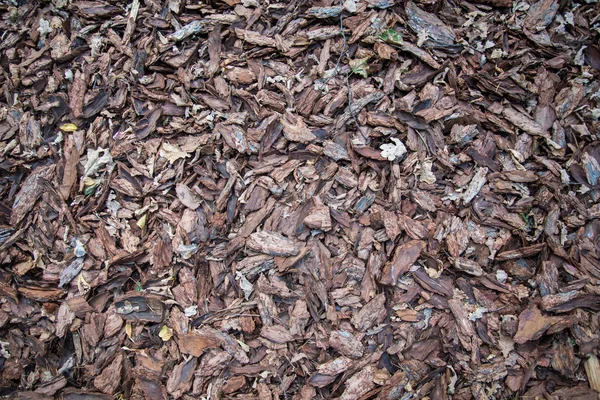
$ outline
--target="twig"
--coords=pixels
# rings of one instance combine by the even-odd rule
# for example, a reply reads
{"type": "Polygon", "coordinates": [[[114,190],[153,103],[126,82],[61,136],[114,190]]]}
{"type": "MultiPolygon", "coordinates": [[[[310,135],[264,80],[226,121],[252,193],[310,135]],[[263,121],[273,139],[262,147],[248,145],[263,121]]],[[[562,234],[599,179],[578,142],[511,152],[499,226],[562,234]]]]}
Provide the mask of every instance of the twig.
{"type": "MultiPolygon", "coordinates": [[[[342,36],[343,40],[343,46],[337,61],[336,66],[336,74],[338,71],[340,62],[345,53],[347,54],[348,47],[346,35],[345,36],[343,25],[343,0],[340,0],[339,4],[342,9],[340,13],[340,32],[342,36]]],[[[351,116],[359,132],[365,137],[366,137],[359,124],[355,114],[352,110],[352,94],[349,79],[350,72],[346,71],[345,79],[348,92],[348,107],[351,116]]]]}
{"type": "Polygon", "coordinates": [[[341,50],[337,60],[335,69],[337,74],[339,69],[339,65],[343,56],[346,52],[347,42],[343,26],[343,0],[340,0],[340,7],[342,7],[342,9],[340,12],[340,32],[342,36],[343,40],[343,45],[342,50],[341,50]]]}

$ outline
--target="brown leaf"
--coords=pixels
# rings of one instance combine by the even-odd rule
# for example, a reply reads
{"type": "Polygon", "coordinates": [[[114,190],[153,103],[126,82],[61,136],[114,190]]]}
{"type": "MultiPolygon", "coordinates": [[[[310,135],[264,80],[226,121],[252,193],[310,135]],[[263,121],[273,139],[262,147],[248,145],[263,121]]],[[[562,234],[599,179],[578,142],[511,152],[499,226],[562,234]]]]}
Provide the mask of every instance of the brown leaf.
{"type": "Polygon", "coordinates": [[[162,107],[158,107],[158,106],[153,109],[147,113],[145,117],[139,120],[135,127],[136,135],[138,139],[144,139],[155,131],[157,126],[158,121],[162,114],[162,107]]]}

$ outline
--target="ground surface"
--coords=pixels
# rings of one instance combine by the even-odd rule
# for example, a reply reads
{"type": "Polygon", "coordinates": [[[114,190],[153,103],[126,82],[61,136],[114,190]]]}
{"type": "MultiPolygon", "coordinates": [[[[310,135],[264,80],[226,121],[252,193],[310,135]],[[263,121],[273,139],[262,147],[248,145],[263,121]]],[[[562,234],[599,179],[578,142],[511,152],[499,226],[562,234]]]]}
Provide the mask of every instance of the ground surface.
{"type": "Polygon", "coordinates": [[[388,0],[306,1],[220,0],[196,2],[182,0],[86,1],[3,1],[0,25],[0,321],[0,389],[3,396],[24,399],[337,399],[497,398],[596,399],[599,388],[600,298],[600,158],[599,5],[591,1],[425,0],[416,3],[388,0]]]}

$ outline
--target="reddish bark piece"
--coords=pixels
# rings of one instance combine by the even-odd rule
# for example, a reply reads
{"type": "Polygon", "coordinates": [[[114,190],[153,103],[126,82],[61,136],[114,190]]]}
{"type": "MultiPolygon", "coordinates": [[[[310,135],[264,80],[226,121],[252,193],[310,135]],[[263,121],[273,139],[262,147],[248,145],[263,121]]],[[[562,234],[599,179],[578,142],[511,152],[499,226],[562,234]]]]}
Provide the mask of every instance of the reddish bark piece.
{"type": "Polygon", "coordinates": [[[121,376],[123,369],[123,361],[124,357],[122,353],[118,353],[114,360],[103,370],[101,374],[94,379],[94,386],[101,391],[107,394],[115,394],[119,388],[121,384],[121,376]]]}
{"type": "Polygon", "coordinates": [[[193,333],[186,334],[177,339],[179,350],[184,354],[189,354],[193,356],[198,357],[204,353],[205,349],[218,347],[218,343],[214,340],[202,336],[192,332],[193,333]]]}
{"type": "Polygon", "coordinates": [[[413,264],[419,257],[423,248],[425,247],[425,242],[417,240],[411,240],[396,247],[393,259],[387,263],[384,269],[380,280],[381,284],[388,285],[395,285],[399,276],[400,276],[407,272],[413,264]]]}
{"type": "Polygon", "coordinates": [[[549,328],[553,325],[556,319],[552,317],[544,316],[536,306],[523,310],[519,316],[519,322],[518,329],[513,339],[517,343],[523,343],[540,338],[544,333],[549,328]]]}

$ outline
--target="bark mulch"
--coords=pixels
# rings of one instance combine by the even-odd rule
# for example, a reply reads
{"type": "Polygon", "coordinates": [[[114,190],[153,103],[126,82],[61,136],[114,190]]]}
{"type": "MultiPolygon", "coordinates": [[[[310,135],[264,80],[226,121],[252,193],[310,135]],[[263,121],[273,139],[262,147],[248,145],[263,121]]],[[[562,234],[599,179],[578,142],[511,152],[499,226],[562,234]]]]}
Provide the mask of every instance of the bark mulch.
{"type": "Polygon", "coordinates": [[[598,349],[600,342],[600,7],[596,0],[420,0],[270,1],[266,0],[148,1],[6,0],[0,6],[0,395],[16,399],[345,399],[597,399],[600,388],[598,349]]]}

